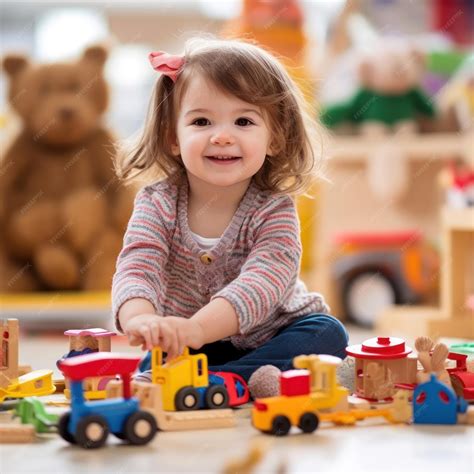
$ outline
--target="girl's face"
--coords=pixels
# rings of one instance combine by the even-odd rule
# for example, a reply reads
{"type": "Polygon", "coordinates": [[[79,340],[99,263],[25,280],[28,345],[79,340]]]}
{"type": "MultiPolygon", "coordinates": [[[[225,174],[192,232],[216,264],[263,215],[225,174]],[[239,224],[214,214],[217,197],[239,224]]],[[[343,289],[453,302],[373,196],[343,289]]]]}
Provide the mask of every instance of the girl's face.
{"type": "Polygon", "coordinates": [[[264,163],[267,154],[271,154],[270,147],[271,134],[260,108],[230,95],[225,94],[203,78],[197,75],[191,82],[182,100],[178,114],[176,132],[178,142],[172,145],[172,150],[175,155],[180,155],[187,172],[190,182],[200,181],[217,186],[229,186],[250,181],[251,177],[257,173],[264,163]]]}

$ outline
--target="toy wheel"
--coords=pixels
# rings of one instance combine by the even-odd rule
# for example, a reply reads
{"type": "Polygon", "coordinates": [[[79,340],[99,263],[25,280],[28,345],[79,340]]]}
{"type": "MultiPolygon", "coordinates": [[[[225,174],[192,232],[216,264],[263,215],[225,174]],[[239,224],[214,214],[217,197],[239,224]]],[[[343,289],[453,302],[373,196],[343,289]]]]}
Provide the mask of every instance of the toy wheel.
{"type": "Polygon", "coordinates": [[[291,426],[290,420],[285,416],[283,415],[279,415],[274,418],[272,422],[272,427],[270,432],[274,435],[279,436],[283,436],[287,435],[290,430],[291,426]]]}
{"type": "Polygon", "coordinates": [[[315,431],[318,427],[319,423],[319,419],[316,414],[308,412],[306,413],[305,413],[300,417],[298,427],[305,433],[311,433],[315,431]]]}
{"type": "Polygon", "coordinates": [[[396,286],[390,278],[379,270],[375,269],[365,271],[352,276],[345,284],[343,290],[343,303],[345,311],[349,319],[361,326],[368,327],[373,327],[376,320],[384,309],[399,302],[398,294],[396,286]]]}
{"type": "Polygon", "coordinates": [[[58,431],[61,437],[68,442],[72,444],[76,444],[76,440],[74,436],[69,432],[68,427],[70,419],[70,413],[64,413],[60,418],[58,424],[58,431]]]}
{"type": "Polygon", "coordinates": [[[123,434],[130,443],[134,445],[145,445],[153,439],[157,431],[157,426],[155,418],[150,413],[143,411],[137,411],[128,417],[127,421],[126,421],[123,434]]]}
{"type": "Polygon", "coordinates": [[[109,431],[106,420],[102,416],[96,415],[89,415],[80,420],[77,425],[76,432],[76,440],[79,445],[87,449],[95,449],[101,447],[105,444],[109,431]]]}
{"type": "Polygon", "coordinates": [[[199,393],[195,388],[187,386],[182,388],[176,393],[175,398],[175,402],[176,410],[180,411],[184,411],[191,410],[198,408],[199,400],[199,393]]]}
{"type": "Polygon", "coordinates": [[[226,408],[228,405],[229,400],[229,396],[227,390],[224,385],[211,385],[207,390],[205,396],[206,406],[211,409],[226,408]]]}

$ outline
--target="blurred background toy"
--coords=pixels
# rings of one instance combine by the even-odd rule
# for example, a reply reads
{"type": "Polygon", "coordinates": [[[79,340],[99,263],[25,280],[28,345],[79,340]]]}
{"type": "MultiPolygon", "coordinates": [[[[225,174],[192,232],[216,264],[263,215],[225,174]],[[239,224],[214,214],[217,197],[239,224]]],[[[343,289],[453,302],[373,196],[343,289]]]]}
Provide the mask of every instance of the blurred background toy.
{"type": "MultiPolygon", "coordinates": [[[[350,123],[357,127],[357,131],[373,139],[380,139],[390,134],[402,136],[415,134],[419,128],[417,121],[420,116],[434,117],[435,110],[431,101],[420,87],[421,80],[425,67],[424,54],[405,41],[388,38],[380,38],[369,52],[361,53],[358,69],[359,89],[347,102],[325,106],[321,116],[323,123],[332,128],[344,123],[350,123]]],[[[407,156],[390,141],[376,144],[369,157],[368,178],[370,189],[378,198],[398,200],[406,191],[409,181],[407,156]]]]}
{"type": "Polygon", "coordinates": [[[474,206],[474,168],[462,158],[450,160],[440,174],[440,182],[445,191],[446,203],[450,208],[462,208],[474,206]]]}
{"type": "Polygon", "coordinates": [[[423,238],[420,232],[415,230],[402,232],[354,233],[340,234],[335,237],[334,259],[332,266],[332,274],[340,296],[344,313],[350,320],[362,326],[372,327],[383,310],[395,304],[413,304],[427,299],[437,286],[437,281],[431,277],[439,268],[439,260],[435,251],[423,238]]]}
{"type": "Polygon", "coordinates": [[[5,292],[53,289],[58,290],[109,289],[117,255],[121,247],[121,238],[131,210],[131,199],[118,185],[112,161],[115,151],[115,140],[101,122],[108,103],[107,85],[103,75],[103,69],[107,56],[106,50],[98,45],[86,49],[77,62],[45,64],[33,64],[26,56],[10,54],[3,59],[3,67],[9,79],[8,92],[10,105],[22,119],[22,128],[7,150],[2,162],[4,171],[0,175],[0,224],[3,230],[0,261],[2,277],[0,290],[5,292]]]}

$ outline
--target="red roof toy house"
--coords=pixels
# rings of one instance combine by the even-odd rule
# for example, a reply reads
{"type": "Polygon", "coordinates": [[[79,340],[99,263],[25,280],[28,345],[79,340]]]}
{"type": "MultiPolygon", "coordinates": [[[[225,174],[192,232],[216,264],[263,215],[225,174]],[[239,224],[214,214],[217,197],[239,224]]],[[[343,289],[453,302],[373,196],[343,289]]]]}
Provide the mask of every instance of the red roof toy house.
{"type": "Polygon", "coordinates": [[[346,348],[347,354],[355,358],[355,394],[360,397],[374,401],[388,400],[392,397],[400,384],[414,386],[416,382],[417,359],[403,339],[392,337],[383,337],[379,336],[365,341],[361,344],[353,345],[346,348]]]}

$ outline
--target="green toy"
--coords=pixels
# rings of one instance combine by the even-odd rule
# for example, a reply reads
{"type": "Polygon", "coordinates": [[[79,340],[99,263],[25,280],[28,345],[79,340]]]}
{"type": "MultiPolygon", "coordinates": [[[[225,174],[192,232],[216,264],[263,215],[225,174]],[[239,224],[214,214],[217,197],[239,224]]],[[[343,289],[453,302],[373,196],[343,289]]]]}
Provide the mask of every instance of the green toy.
{"type": "Polygon", "coordinates": [[[321,117],[322,122],[326,125],[331,128],[343,122],[351,122],[357,125],[369,121],[382,122],[388,126],[392,126],[399,122],[412,120],[419,115],[423,115],[433,117],[435,112],[430,100],[419,88],[415,88],[405,93],[398,95],[394,94],[390,95],[385,95],[363,88],[358,91],[353,98],[346,103],[334,105],[326,108],[321,117]]]}
{"type": "Polygon", "coordinates": [[[397,131],[399,123],[403,128],[408,123],[413,123],[412,133],[416,133],[416,121],[419,116],[434,117],[435,111],[432,101],[420,88],[420,83],[425,72],[426,62],[425,55],[407,43],[391,39],[384,39],[361,57],[358,66],[359,87],[356,93],[347,101],[326,106],[321,115],[322,122],[329,127],[334,127],[344,122],[348,122],[358,126],[374,123],[381,125],[387,131],[397,131]]]}
{"type": "Polygon", "coordinates": [[[15,416],[18,416],[21,420],[21,424],[30,424],[34,426],[37,433],[46,433],[57,430],[56,429],[59,417],[60,416],[47,413],[43,404],[40,400],[35,397],[27,397],[20,401],[15,408],[15,416]]]}
{"type": "Polygon", "coordinates": [[[450,346],[450,351],[453,352],[460,354],[464,354],[469,356],[473,356],[474,354],[474,342],[466,342],[468,343],[464,343],[454,344],[450,346]]]}

